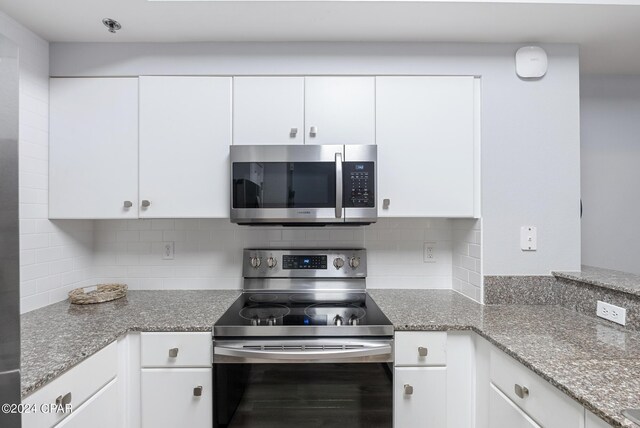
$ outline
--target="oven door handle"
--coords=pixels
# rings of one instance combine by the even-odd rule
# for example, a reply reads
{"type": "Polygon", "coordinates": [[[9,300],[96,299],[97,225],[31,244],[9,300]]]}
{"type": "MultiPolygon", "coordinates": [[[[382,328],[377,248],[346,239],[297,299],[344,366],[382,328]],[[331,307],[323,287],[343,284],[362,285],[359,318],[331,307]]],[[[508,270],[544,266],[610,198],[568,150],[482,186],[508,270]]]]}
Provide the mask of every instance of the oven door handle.
{"type": "Polygon", "coordinates": [[[280,351],[275,350],[242,349],[234,347],[214,346],[214,355],[243,358],[270,360],[288,360],[292,361],[299,360],[312,361],[310,360],[337,359],[346,359],[377,356],[384,355],[389,355],[393,352],[390,344],[371,347],[366,347],[355,349],[339,349],[289,350],[280,351]]]}
{"type": "Polygon", "coordinates": [[[335,213],[335,218],[342,218],[343,204],[343,183],[342,160],[342,153],[335,153],[336,175],[336,190],[335,213]]]}

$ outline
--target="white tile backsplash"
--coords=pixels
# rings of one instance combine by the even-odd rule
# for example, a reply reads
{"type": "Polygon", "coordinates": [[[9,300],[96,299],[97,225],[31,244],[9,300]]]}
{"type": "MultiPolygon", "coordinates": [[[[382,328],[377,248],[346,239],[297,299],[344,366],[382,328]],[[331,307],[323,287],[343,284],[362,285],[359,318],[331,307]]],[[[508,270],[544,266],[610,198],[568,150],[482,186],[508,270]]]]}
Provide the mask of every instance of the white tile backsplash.
{"type": "Polygon", "coordinates": [[[65,299],[70,289],[88,284],[90,271],[86,263],[77,263],[78,259],[90,257],[92,251],[93,227],[91,221],[62,221],[55,223],[48,221],[48,170],[49,44],[5,14],[0,11],[0,32],[19,46],[19,172],[21,276],[20,295],[22,313],[65,299]]]}
{"type": "Polygon", "coordinates": [[[483,294],[482,289],[483,285],[482,274],[482,242],[481,219],[452,219],[452,233],[453,239],[452,254],[453,274],[452,283],[453,289],[481,303],[483,294]]]}
{"type": "Polygon", "coordinates": [[[131,289],[221,289],[241,287],[241,258],[243,249],[250,247],[333,248],[364,248],[368,249],[369,267],[368,286],[372,288],[452,288],[452,219],[381,219],[374,225],[363,227],[327,227],[309,228],[236,226],[227,219],[148,220],[96,221],[93,239],[92,275],[97,282],[126,282],[131,289]],[[437,243],[437,263],[424,263],[423,248],[425,240],[437,243]],[[163,242],[175,242],[175,255],[173,260],[162,260],[163,242]]]}

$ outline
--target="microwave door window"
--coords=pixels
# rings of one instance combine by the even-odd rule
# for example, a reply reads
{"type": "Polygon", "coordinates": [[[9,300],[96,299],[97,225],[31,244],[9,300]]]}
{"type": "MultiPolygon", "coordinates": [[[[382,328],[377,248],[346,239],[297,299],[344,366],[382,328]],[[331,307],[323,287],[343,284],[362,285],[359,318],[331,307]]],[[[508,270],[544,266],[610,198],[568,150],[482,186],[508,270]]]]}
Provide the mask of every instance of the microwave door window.
{"type": "Polygon", "coordinates": [[[233,204],[234,208],[335,208],[335,164],[331,162],[267,162],[265,163],[233,163],[233,177],[234,193],[233,204]]]}

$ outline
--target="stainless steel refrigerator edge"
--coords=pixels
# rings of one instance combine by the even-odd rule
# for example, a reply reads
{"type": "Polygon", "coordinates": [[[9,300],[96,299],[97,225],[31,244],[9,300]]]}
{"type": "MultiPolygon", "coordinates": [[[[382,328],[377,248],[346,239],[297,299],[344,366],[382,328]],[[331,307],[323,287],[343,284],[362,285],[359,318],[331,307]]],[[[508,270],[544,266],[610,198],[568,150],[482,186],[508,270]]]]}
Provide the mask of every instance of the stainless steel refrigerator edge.
{"type": "MultiPolygon", "coordinates": [[[[19,214],[18,191],[18,111],[19,91],[18,68],[18,47],[0,34],[0,404],[20,403],[20,325],[19,302],[19,214]]],[[[20,428],[22,418],[16,413],[6,413],[4,411],[0,413],[0,426],[4,428],[20,428]]]]}

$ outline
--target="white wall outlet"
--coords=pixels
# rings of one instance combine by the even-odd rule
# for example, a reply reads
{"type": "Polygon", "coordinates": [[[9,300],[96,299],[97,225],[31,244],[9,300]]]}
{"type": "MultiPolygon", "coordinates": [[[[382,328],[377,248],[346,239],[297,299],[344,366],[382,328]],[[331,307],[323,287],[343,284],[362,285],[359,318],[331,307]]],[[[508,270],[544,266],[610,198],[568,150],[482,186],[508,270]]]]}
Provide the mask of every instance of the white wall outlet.
{"type": "Polygon", "coordinates": [[[614,322],[622,325],[626,325],[626,309],[621,307],[616,306],[602,301],[597,301],[597,316],[614,322]]]}
{"type": "Polygon", "coordinates": [[[537,251],[537,226],[522,226],[520,236],[521,249],[524,251],[537,251]]]}
{"type": "Polygon", "coordinates": [[[174,242],[164,242],[163,245],[163,250],[162,259],[165,260],[174,260],[175,248],[174,242]]]}
{"type": "Polygon", "coordinates": [[[436,243],[434,242],[425,242],[424,245],[424,250],[423,259],[424,263],[434,263],[437,261],[436,256],[436,243]]]}

